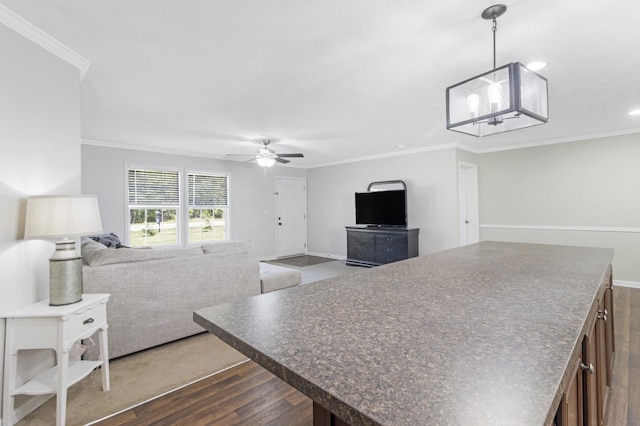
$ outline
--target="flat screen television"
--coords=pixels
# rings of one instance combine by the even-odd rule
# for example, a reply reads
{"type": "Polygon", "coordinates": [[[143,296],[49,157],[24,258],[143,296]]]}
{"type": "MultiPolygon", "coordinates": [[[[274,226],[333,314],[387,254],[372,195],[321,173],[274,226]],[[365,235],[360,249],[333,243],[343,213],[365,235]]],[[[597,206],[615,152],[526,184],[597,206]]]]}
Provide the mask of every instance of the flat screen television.
{"type": "Polygon", "coordinates": [[[383,191],[355,192],[356,225],[379,226],[407,226],[407,215],[406,194],[406,190],[387,190],[383,191]]]}

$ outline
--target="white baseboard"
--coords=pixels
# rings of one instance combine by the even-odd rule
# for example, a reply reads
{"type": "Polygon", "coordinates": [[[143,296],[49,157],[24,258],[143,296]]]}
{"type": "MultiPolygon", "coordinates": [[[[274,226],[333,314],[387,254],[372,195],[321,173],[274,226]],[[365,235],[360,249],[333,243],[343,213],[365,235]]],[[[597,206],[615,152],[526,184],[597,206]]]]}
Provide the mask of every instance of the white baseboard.
{"type": "Polygon", "coordinates": [[[627,281],[617,280],[613,280],[614,287],[615,286],[619,286],[623,287],[636,288],[640,289],[640,282],[627,281]]]}

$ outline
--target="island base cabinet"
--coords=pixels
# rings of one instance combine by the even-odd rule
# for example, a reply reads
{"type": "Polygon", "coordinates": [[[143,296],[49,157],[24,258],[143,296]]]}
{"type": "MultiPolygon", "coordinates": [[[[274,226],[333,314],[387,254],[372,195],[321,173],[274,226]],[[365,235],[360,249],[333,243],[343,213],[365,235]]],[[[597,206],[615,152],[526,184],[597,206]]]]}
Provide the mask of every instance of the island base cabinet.
{"type": "Polygon", "coordinates": [[[607,424],[608,403],[610,391],[614,352],[614,339],[612,291],[612,278],[610,272],[604,286],[604,290],[597,299],[597,309],[590,315],[581,344],[581,351],[572,367],[570,377],[561,400],[553,424],[560,426],[586,425],[591,426],[603,426],[607,424]]]}

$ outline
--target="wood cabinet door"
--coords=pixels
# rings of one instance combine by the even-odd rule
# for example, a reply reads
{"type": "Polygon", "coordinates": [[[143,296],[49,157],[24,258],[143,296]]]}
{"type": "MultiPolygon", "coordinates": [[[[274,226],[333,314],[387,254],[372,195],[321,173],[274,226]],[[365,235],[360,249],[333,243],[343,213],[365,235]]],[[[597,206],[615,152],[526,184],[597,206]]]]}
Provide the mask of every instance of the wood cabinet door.
{"type": "Polygon", "coordinates": [[[572,368],[571,379],[561,401],[559,409],[556,415],[555,425],[560,426],[583,426],[583,387],[582,359],[579,357],[572,368]]]}
{"type": "Polygon", "coordinates": [[[604,296],[604,306],[607,316],[605,323],[605,336],[606,354],[607,376],[607,385],[611,388],[611,380],[613,373],[613,368],[615,351],[614,324],[613,288],[612,275],[609,275],[606,285],[604,296]]]}
{"type": "Polygon", "coordinates": [[[584,425],[599,426],[598,411],[599,406],[598,399],[598,383],[596,371],[597,367],[597,347],[596,324],[596,318],[593,318],[587,330],[587,334],[583,337],[582,354],[583,362],[582,366],[583,378],[583,389],[584,425]]]}
{"type": "Polygon", "coordinates": [[[597,364],[596,369],[598,400],[598,424],[602,425],[606,424],[606,408],[608,405],[608,394],[610,378],[609,375],[609,368],[607,360],[607,327],[609,319],[608,312],[605,308],[605,302],[604,297],[599,301],[596,325],[596,358],[597,364]]]}

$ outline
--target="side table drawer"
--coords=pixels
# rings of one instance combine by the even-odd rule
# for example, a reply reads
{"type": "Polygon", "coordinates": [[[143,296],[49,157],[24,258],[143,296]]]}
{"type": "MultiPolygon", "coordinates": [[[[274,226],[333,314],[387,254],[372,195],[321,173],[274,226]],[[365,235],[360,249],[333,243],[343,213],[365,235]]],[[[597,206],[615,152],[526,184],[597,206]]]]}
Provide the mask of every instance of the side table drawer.
{"type": "Polygon", "coordinates": [[[106,304],[100,304],[92,308],[83,312],[76,314],[69,318],[67,326],[67,330],[68,332],[67,337],[75,340],[79,337],[87,337],[95,331],[96,327],[106,322],[106,304]]]}

